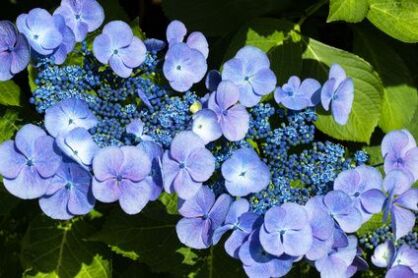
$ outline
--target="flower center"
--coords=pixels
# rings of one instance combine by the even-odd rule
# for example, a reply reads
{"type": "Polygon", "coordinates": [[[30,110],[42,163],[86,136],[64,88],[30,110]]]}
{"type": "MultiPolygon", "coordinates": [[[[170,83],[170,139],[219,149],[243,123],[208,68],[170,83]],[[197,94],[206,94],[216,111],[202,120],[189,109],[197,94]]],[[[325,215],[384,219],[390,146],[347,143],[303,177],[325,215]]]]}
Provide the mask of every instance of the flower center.
{"type": "Polygon", "coordinates": [[[70,125],[74,123],[74,120],[73,119],[69,119],[68,122],[69,126],[70,125]]]}
{"type": "Polygon", "coordinates": [[[179,65],[175,68],[179,71],[182,69],[181,65],[179,65]]]}
{"type": "Polygon", "coordinates": [[[185,163],[183,162],[182,161],[179,165],[180,170],[181,169],[184,169],[185,167],[185,163]]]}
{"type": "Polygon", "coordinates": [[[26,162],[26,165],[30,167],[34,165],[33,161],[30,159],[29,158],[26,162]]]}
{"type": "Polygon", "coordinates": [[[356,197],[356,198],[360,196],[360,193],[359,192],[355,192],[354,197],[356,197]]]}
{"type": "Polygon", "coordinates": [[[81,15],[77,14],[75,16],[76,20],[80,20],[81,19],[81,15]]]}
{"type": "Polygon", "coordinates": [[[122,181],[123,177],[121,175],[117,175],[116,178],[117,181],[120,182],[122,181]]]}
{"type": "Polygon", "coordinates": [[[118,55],[119,52],[116,48],[113,52],[114,55],[118,55]]]}
{"type": "Polygon", "coordinates": [[[74,186],[72,182],[68,181],[66,185],[65,186],[66,189],[68,190],[72,189],[73,185],[74,186]]]}
{"type": "Polygon", "coordinates": [[[246,175],[246,171],[242,171],[239,175],[240,177],[244,177],[246,175]]]}
{"type": "Polygon", "coordinates": [[[403,164],[403,159],[399,157],[399,158],[396,159],[396,163],[399,164],[403,164]]]}
{"type": "Polygon", "coordinates": [[[39,35],[35,34],[33,37],[34,40],[38,40],[39,39],[39,35]]]}
{"type": "Polygon", "coordinates": [[[229,115],[228,114],[228,110],[224,110],[223,112],[222,110],[222,114],[225,116],[229,115]]]}
{"type": "Polygon", "coordinates": [[[244,79],[245,81],[249,81],[250,77],[248,76],[247,75],[244,79]]]}

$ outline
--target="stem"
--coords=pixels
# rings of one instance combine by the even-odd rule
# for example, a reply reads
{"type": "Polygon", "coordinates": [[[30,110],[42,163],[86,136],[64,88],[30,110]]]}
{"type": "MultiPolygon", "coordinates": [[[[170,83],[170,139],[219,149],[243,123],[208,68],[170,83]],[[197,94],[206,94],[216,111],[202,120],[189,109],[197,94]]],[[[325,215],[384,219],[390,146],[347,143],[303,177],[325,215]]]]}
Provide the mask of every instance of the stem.
{"type": "Polygon", "coordinates": [[[379,167],[384,165],[383,161],[382,163],[377,163],[379,164],[370,165],[373,167],[379,167]]]}
{"type": "Polygon", "coordinates": [[[327,3],[328,3],[328,0],[321,0],[306,9],[304,13],[304,16],[298,21],[297,25],[300,26],[304,23],[306,19],[318,11],[321,7],[327,3]]]}

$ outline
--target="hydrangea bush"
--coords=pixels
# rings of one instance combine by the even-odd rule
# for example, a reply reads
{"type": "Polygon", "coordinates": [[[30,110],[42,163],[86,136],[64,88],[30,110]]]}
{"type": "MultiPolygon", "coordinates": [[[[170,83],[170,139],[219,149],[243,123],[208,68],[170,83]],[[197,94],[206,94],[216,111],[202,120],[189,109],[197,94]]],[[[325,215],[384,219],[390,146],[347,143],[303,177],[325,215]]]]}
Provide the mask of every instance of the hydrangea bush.
{"type": "MultiPolygon", "coordinates": [[[[95,0],[63,0],[54,11],[36,8],[20,15],[15,22],[0,20],[0,88],[4,85],[0,102],[11,107],[19,96],[14,96],[12,77],[28,68],[32,95],[22,98],[32,115],[18,122],[11,110],[4,115],[0,127],[3,132],[0,148],[0,173],[3,179],[1,213],[9,214],[13,208],[31,208],[27,214],[18,214],[22,219],[33,218],[22,239],[20,255],[25,277],[112,277],[112,264],[126,266],[125,272],[113,273],[115,277],[134,277],[160,275],[198,277],[310,277],[315,274],[324,278],[367,277],[418,277],[417,232],[415,222],[418,211],[418,148],[414,136],[416,129],[403,125],[398,128],[382,117],[380,128],[387,134],[373,133],[380,116],[375,118],[377,104],[380,109],[383,86],[377,73],[363,59],[301,35],[300,28],[306,17],[297,24],[269,19],[257,19],[237,34],[222,63],[212,70],[209,62],[211,46],[203,32],[190,32],[181,20],[172,20],[167,27],[165,40],[149,38],[130,23],[119,20],[106,21],[104,8],[95,0]],[[287,45],[306,43],[303,54],[303,72],[293,66],[299,59],[287,45]],[[274,27],[275,33],[266,36],[258,33],[261,25],[265,32],[274,27]],[[378,146],[368,146],[372,135],[380,141],[378,146]],[[17,203],[17,198],[31,201],[17,203]]],[[[330,20],[344,16],[335,6],[337,1],[331,1],[330,20]]],[[[6,248],[18,234],[9,233],[3,242],[6,248]]],[[[313,12],[321,6],[317,4],[307,11],[313,12]]]]}

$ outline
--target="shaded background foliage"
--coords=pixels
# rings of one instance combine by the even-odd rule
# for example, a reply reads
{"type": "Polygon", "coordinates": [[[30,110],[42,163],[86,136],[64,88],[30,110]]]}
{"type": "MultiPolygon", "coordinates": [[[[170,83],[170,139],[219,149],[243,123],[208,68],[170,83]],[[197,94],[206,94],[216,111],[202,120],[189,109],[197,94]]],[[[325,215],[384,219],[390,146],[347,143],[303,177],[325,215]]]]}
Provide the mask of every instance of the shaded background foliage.
{"type": "MultiPolygon", "coordinates": [[[[184,21],[190,30],[199,30],[209,37],[211,49],[209,67],[216,68],[245,44],[255,45],[268,53],[279,82],[283,83],[290,75],[313,76],[324,82],[329,66],[333,63],[340,63],[354,79],[356,90],[355,102],[349,124],[343,127],[335,125],[328,115],[321,113],[317,125],[320,137],[354,141],[345,145],[352,149],[364,148],[372,155],[372,163],[382,162],[378,146],[384,133],[398,128],[407,128],[418,138],[418,97],[416,89],[418,82],[418,3],[414,0],[332,0],[328,1],[290,0],[141,0],[99,0],[106,10],[106,20],[121,19],[140,27],[146,36],[164,39],[166,25],[172,18],[184,21]]],[[[121,212],[117,206],[98,204],[95,211],[87,216],[66,222],[53,221],[41,214],[36,201],[20,201],[8,194],[0,186],[0,277],[126,277],[244,277],[240,264],[227,256],[221,244],[204,251],[193,251],[181,245],[173,229],[178,219],[175,197],[163,194],[159,201],[151,204],[139,215],[129,216],[121,212]]],[[[10,139],[22,123],[40,121],[39,117],[28,102],[31,92],[29,85],[28,72],[23,72],[10,82],[0,83],[0,142],[10,139]]],[[[58,3],[52,0],[2,0],[0,18],[14,21],[19,14],[38,6],[52,10],[58,3]]],[[[298,264],[288,276],[293,277],[317,277],[308,265],[298,264]]],[[[360,230],[360,234],[368,234],[381,224],[381,219],[377,216],[360,230]]],[[[373,268],[358,277],[381,277],[383,272],[373,268]]]]}

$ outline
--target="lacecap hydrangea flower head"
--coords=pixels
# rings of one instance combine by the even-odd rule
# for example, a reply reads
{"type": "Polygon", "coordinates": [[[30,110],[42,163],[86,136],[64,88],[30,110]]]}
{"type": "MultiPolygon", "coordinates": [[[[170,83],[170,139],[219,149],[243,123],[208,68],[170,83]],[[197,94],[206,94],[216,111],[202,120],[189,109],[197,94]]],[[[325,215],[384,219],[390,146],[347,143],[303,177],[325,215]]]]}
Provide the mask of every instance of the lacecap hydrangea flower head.
{"type": "Polygon", "coordinates": [[[418,190],[412,186],[418,178],[418,150],[414,137],[406,130],[393,131],[385,136],[382,143],[383,172],[367,164],[368,155],[360,150],[352,157],[342,145],[329,141],[321,141],[315,133],[316,109],[328,110],[338,125],[347,125],[356,94],[353,81],[342,66],[335,64],[330,66],[327,80],[317,80],[313,77],[289,76],[284,84],[280,84],[267,54],[255,46],[245,46],[217,69],[208,70],[209,44],[203,33],[193,30],[190,34],[182,22],[175,20],[168,24],[165,41],[149,38],[144,40],[136,35],[128,23],[117,20],[105,23],[105,12],[97,0],[62,0],[60,6],[52,13],[38,7],[19,16],[15,23],[0,20],[0,80],[8,80],[31,64],[34,68],[36,88],[30,102],[42,117],[42,121],[23,125],[12,140],[0,144],[0,171],[6,191],[20,199],[38,199],[41,210],[52,219],[67,220],[90,213],[98,203],[113,203],[127,214],[139,214],[150,202],[157,201],[162,193],[176,195],[178,199],[178,222],[175,228],[179,241],[189,248],[206,249],[222,243],[227,254],[241,263],[248,277],[282,277],[303,260],[315,267],[322,277],[347,278],[366,267],[361,247],[368,239],[358,237],[357,231],[376,215],[388,220],[386,242],[375,241],[372,261],[376,266],[387,268],[387,277],[413,277],[418,275],[417,254],[406,242],[399,244],[414,228],[418,201],[418,190]],[[79,56],[81,64],[67,58],[69,54],[79,56]]]}

